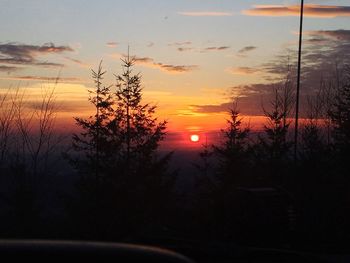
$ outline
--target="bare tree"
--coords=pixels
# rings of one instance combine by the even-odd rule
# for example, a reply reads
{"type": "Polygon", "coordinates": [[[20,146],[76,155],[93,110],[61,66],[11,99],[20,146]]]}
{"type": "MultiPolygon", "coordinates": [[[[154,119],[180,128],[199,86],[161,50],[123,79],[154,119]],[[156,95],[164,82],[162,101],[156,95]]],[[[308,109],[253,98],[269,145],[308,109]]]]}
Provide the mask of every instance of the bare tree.
{"type": "Polygon", "coordinates": [[[48,171],[50,156],[53,152],[59,141],[59,138],[55,135],[55,131],[54,129],[57,112],[56,103],[55,88],[41,87],[41,98],[30,103],[27,99],[25,90],[18,94],[13,101],[14,109],[14,119],[16,126],[16,142],[17,144],[14,150],[17,161],[19,161],[25,170],[35,176],[39,174],[44,174],[48,171]]]}
{"type": "Polygon", "coordinates": [[[7,89],[5,93],[0,93],[0,170],[5,161],[5,158],[9,150],[9,144],[11,139],[11,135],[14,131],[14,125],[15,110],[15,106],[13,102],[13,97],[16,97],[18,90],[17,88],[15,94],[12,93],[11,89],[7,89]]]}

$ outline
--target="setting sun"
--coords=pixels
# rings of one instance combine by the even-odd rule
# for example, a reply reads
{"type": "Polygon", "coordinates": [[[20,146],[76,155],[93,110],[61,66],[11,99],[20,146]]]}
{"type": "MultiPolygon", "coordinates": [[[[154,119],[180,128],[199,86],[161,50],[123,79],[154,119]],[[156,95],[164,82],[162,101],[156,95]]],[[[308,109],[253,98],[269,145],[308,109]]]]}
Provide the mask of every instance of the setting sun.
{"type": "Polygon", "coordinates": [[[190,136],[190,140],[193,142],[198,142],[200,138],[199,139],[199,135],[195,134],[194,134],[190,136]]]}

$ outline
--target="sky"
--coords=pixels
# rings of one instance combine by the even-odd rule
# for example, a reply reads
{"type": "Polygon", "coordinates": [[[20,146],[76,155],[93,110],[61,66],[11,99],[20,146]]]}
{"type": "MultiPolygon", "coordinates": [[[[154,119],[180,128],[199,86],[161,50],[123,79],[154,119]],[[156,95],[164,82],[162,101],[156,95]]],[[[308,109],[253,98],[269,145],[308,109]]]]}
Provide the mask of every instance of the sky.
{"type": "MultiPolygon", "coordinates": [[[[232,105],[232,98],[238,98],[238,107],[251,125],[259,126],[262,119],[262,99],[271,93],[273,84],[284,78],[288,62],[295,63],[297,52],[300,1],[290,0],[133,0],[126,1],[112,0],[92,1],[88,0],[0,0],[0,90],[16,87],[25,88],[28,97],[37,98],[43,86],[53,85],[55,77],[61,78],[56,86],[57,100],[60,106],[60,127],[66,129],[72,126],[74,116],[88,116],[92,109],[87,101],[88,89],[94,88],[90,70],[96,68],[101,60],[107,73],[105,80],[106,85],[115,83],[114,75],[122,72],[120,59],[130,47],[130,54],[136,57],[135,72],[141,72],[145,101],[157,104],[159,118],[167,119],[169,131],[184,134],[186,139],[194,132],[205,134],[224,127],[227,109],[232,105]]],[[[308,79],[303,79],[304,93],[310,92],[312,84],[338,60],[347,61],[350,48],[350,5],[348,0],[305,0],[303,65],[308,74],[308,79]]]]}

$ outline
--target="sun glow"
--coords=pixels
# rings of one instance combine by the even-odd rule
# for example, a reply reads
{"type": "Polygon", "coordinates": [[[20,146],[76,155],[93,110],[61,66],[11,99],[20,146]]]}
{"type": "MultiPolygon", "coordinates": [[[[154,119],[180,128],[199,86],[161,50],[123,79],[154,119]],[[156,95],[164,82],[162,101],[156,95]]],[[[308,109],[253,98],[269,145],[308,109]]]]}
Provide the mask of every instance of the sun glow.
{"type": "Polygon", "coordinates": [[[198,142],[200,138],[199,135],[195,134],[191,135],[190,138],[191,142],[198,142]]]}

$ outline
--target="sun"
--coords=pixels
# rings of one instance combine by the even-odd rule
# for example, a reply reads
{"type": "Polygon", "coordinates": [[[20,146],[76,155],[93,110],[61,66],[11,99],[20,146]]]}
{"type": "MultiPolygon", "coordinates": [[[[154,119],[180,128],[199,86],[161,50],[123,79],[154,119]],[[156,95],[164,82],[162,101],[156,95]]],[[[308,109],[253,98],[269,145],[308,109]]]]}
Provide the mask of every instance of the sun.
{"type": "Polygon", "coordinates": [[[191,142],[198,142],[200,138],[199,135],[195,134],[191,135],[190,138],[191,142]]]}

